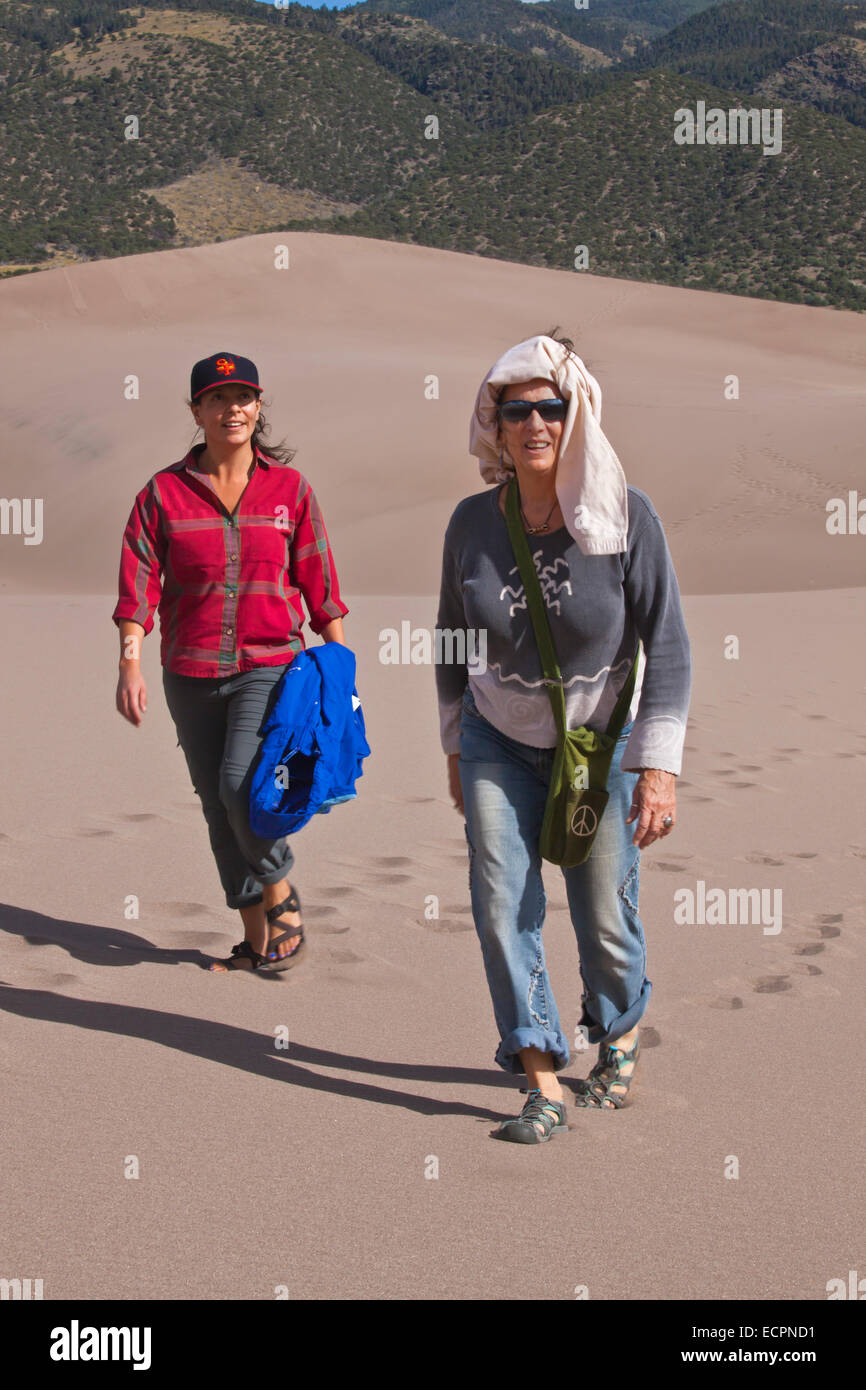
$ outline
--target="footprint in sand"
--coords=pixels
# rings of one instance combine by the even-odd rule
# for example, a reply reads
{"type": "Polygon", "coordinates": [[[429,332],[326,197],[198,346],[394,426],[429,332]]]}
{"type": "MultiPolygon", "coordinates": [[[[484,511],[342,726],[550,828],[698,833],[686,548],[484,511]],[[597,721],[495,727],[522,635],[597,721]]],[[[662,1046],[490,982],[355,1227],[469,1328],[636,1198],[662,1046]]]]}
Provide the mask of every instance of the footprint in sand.
{"type": "Polygon", "coordinates": [[[811,859],[817,857],[817,852],[795,852],[789,857],[804,859],[811,859]]]}
{"type": "Polygon", "coordinates": [[[154,911],[170,917],[190,917],[210,914],[211,909],[204,905],[193,902],[157,902],[152,905],[154,911]]]}
{"type": "Polygon", "coordinates": [[[739,1009],[744,1007],[743,1000],[738,996],[722,997],[707,1001],[710,1007],[725,1010],[732,1010],[739,1009]]]}
{"type": "Polygon", "coordinates": [[[446,934],[466,932],[474,930],[474,923],[471,917],[471,906],[459,905],[447,905],[442,908],[442,917],[432,920],[424,918],[420,924],[426,929],[435,932],[446,934]],[[459,920],[463,918],[469,920],[459,920]]]}
{"type": "Polygon", "coordinates": [[[800,956],[809,956],[821,953],[825,951],[826,947],[822,941],[818,943],[812,943],[804,945],[795,949],[794,954],[800,956]]]}
{"type": "Polygon", "coordinates": [[[192,930],[172,933],[169,938],[171,944],[182,948],[194,945],[201,947],[212,946],[216,947],[225,942],[225,933],[214,931],[192,930]]]}
{"type": "MultiPolygon", "coordinates": [[[[334,886],[326,886],[321,891],[324,896],[331,898],[339,898],[353,896],[361,896],[360,891],[356,886],[339,885],[334,886]]],[[[329,909],[334,912],[337,909],[329,909]]]]}
{"type": "Polygon", "coordinates": [[[756,863],[773,866],[782,866],[785,861],[773,857],[768,854],[757,852],[745,855],[745,861],[752,863],[756,863]]]}
{"type": "MultiPolygon", "coordinates": [[[[341,918],[343,914],[342,909],[327,905],[323,905],[315,908],[312,926],[321,935],[335,934],[344,934],[350,930],[350,926],[327,921],[326,919],[333,917],[341,918]]],[[[350,888],[349,892],[357,891],[350,888]]]]}
{"type": "Polygon", "coordinates": [[[347,948],[337,948],[329,951],[327,957],[328,963],[339,964],[353,964],[362,962],[363,958],[347,948]]]}
{"type": "Polygon", "coordinates": [[[399,868],[405,866],[412,866],[413,860],[404,856],[393,856],[389,857],[376,857],[373,862],[384,867],[395,868],[399,868]]]}
{"type": "Polygon", "coordinates": [[[126,813],[117,815],[117,819],[128,822],[144,822],[154,820],[162,820],[166,818],[153,813],[126,813]]]}
{"type": "Polygon", "coordinates": [[[661,1045],[662,1040],[658,1030],[650,1026],[640,1026],[640,1044],[642,1050],[656,1047],[661,1045]]]}
{"type": "Polygon", "coordinates": [[[793,987],[787,980],[787,976],[764,976],[752,981],[753,988],[753,992],[758,993],[773,993],[790,991],[793,987]]]}
{"type": "Polygon", "coordinates": [[[666,872],[684,873],[688,871],[686,864],[663,860],[641,860],[641,868],[666,872]]]}
{"type": "Polygon", "coordinates": [[[816,921],[821,927],[821,935],[825,937],[834,937],[840,935],[841,931],[837,928],[833,929],[832,925],[840,922],[844,920],[844,913],[837,913],[835,914],[821,914],[817,916],[816,921]]]}

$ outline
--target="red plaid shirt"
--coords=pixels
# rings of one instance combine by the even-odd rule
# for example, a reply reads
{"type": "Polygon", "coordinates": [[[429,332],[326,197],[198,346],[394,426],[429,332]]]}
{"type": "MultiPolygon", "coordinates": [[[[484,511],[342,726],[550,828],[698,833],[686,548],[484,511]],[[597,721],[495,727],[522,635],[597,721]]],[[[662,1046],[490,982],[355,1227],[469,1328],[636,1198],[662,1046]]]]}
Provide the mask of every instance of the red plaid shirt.
{"type": "Polygon", "coordinates": [[[306,604],[311,628],[317,634],[331,621],[349,612],[340,598],[337,577],[322,515],[310,484],[297,470],[267,457],[254,445],[256,467],[232,516],[218,498],[207,475],[195,468],[203,445],[198,445],[182,460],[158,472],[137,495],[123,537],[119,577],[119,599],[112,616],[115,623],[131,618],[150,632],[159,606],[162,665],[175,673],[204,677],[227,676],[262,666],[287,664],[304,648],[302,596],[306,604]]]}

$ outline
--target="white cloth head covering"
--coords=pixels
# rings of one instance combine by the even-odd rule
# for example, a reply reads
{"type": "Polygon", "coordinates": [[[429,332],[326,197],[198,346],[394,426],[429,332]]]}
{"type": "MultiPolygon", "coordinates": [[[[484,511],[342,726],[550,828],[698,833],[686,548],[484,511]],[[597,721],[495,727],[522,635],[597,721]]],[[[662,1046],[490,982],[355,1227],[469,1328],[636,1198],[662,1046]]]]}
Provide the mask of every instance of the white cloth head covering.
{"type": "Polygon", "coordinates": [[[628,513],[627,486],[622,465],[600,426],[602,395],[600,386],[579,357],[553,338],[541,334],[511,347],[491,368],[478,391],[470,431],[469,453],[479,458],[482,477],[486,483],[505,482],[515,475],[513,463],[501,457],[497,439],[499,393],[504,386],[538,378],[551,381],[568,404],[557,456],[555,487],[565,525],[584,555],[615,554],[627,550],[628,513]]]}

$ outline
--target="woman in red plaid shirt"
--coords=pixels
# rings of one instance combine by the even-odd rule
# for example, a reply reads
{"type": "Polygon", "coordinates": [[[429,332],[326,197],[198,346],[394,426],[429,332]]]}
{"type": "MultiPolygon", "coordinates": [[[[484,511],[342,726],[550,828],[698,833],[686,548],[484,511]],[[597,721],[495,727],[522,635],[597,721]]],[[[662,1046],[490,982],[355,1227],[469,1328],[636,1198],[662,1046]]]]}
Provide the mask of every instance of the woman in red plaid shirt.
{"type": "Polygon", "coordinates": [[[136,497],[122,540],[118,601],[112,616],[120,631],[121,652],[116,701],[118,712],[138,727],[148,704],[140,663],[141,640],[153,629],[155,610],[159,610],[163,689],[205,818],[227,905],[240,911],[245,935],[227,960],[213,963],[211,970],[250,969],[268,973],[293,967],[306,950],[298,895],[286,877],[295,859],[286,838],[271,842],[256,835],[249,824],[249,787],[264,725],[276,698],[276,687],[295,654],[303,650],[304,599],[311,628],[326,641],[344,642],[341,619],[346,613],[321,512],[309,482],[289,464],[294,454],[280,446],[264,448],[259,373],[252,361],[225,351],[196,363],[191,374],[190,409],[205,438],[180,461],[155,474],[136,497]]]}

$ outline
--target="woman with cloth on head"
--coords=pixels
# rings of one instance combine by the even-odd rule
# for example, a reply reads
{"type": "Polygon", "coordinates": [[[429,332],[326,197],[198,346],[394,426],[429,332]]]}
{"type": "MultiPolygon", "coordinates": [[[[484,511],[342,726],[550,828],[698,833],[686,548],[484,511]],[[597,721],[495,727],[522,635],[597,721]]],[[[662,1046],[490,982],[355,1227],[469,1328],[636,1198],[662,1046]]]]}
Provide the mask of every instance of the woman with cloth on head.
{"type": "MultiPolygon", "coordinates": [[[[627,484],[620,462],[600,426],[601,390],[567,339],[556,338],[557,329],[517,344],[494,364],[478,391],[469,441],[485,482],[506,484],[516,477],[521,511],[562,676],[568,727],[604,731],[642,643],[635,690],[615,750],[606,788],[610,796],[587,861],[563,871],[583,982],[581,1036],[599,1047],[599,1058],[576,1101],[579,1107],[613,1109],[623,1104],[639,1054],[638,1025],[651,995],[638,899],[640,851],[671,832],[676,821],[675,778],[680,772],[691,683],[690,651],[676,578],[660,520],[647,494],[627,484]]],[[[527,1075],[527,1100],[519,1117],[503,1122],[494,1137],[537,1144],[568,1128],[558,1072],[569,1064],[569,1052],[547,973],[541,934],[546,904],[538,845],[558,736],[542,664],[505,517],[506,486],[461,500],[450,519],[445,537],[437,628],[487,633],[484,663],[436,664],[442,742],[455,806],[465,815],[472,909],[500,1039],[495,1060],[505,1071],[527,1075]]]]}
{"type": "Polygon", "coordinates": [[[321,512],[308,480],[290,465],[294,452],[265,444],[258,369],[249,359],[224,351],[196,363],[192,370],[189,407],[206,440],[190,449],[185,458],[156,473],[137,495],[123,536],[118,601],[112,616],[120,631],[121,653],[116,702],[118,711],[137,727],[147,707],[140,655],[141,639],[151,631],[159,604],[164,691],[195,790],[200,798],[227,905],[240,911],[245,935],[228,958],[209,967],[216,972],[241,969],[270,973],[293,967],[304,954],[305,942],[299,897],[286,877],[295,860],[287,839],[266,840],[253,833],[249,817],[250,784],[264,725],[274,705],[278,683],[296,654],[304,649],[302,597],[314,632],[345,646],[341,619],[346,613],[321,512]]]}

